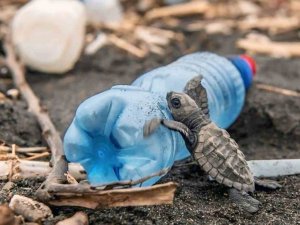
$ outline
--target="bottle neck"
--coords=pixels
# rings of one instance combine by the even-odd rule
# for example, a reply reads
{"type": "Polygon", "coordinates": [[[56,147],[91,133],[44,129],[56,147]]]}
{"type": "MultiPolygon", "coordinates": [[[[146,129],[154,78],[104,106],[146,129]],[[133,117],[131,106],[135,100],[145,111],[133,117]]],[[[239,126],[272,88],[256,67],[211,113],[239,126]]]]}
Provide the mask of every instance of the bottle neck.
{"type": "Polygon", "coordinates": [[[250,57],[246,55],[241,55],[239,56],[230,56],[226,58],[236,67],[236,68],[239,72],[243,81],[244,85],[246,90],[248,90],[250,86],[251,86],[253,82],[253,78],[256,72],[256,65],[254,60],[250,57]]]}

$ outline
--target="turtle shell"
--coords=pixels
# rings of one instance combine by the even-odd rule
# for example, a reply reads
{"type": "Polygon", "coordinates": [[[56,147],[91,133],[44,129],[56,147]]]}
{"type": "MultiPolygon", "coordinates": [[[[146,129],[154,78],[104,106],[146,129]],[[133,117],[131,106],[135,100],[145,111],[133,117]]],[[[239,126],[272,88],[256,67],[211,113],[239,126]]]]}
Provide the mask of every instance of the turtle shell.
{"type": "Polygon", "coordinates": [[[216,126],[214,123],[210,123],[202,128],[198,134],[198,142],[194,150],[194,157],[201,167],[206,172],[213,178],[218,182],[227,186],[236,188],[238,190],[249,192],[254,192],[254,179],[249,167],[245,159],[244,154],[240,151],[238,146],[236,142],[231,138],[227,131],[216,126]]]}

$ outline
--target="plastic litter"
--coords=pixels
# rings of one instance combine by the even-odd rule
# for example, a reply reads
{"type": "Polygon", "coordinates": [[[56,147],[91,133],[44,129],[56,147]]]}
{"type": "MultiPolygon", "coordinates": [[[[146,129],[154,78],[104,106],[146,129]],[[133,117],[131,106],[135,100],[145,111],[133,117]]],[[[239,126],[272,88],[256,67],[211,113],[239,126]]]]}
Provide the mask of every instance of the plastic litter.
{"type": "MultiPolygon", "coordinates": [[[[148,138],[143,138],[143,126],[146,121],[156,117],[172,119],[166,100],[166,93],[171,90],[178,91],[183,91],[186,84],[189,80],[201,74],[204,78],[203,85],[207,88],[209,104],[212,119],[220,126],[227,127],[234,121],[240,112],[243,105],[246,91],[251,82],[244,82],[245,76],[251,81],[254,71],[250,63],[242,57],[236,56],[233,63],[228,59],[212,53],[195,53],[183,57],[170,64],[147,73],[135,81],[132,86],[121,85],[94,96],[84,101],[77,110],[75,117],[64,138],[64,150],[69,161],[79,163],[85,168],[90,182],[94,185],[121,180],[134,180],[154,173],[173,165],[174,161],[185,158],[189,155],[181,135],[162,126],[152,135],[148,138]],[[236,67],[237,62],[240,67],[236,67]]],[[[142,186],[151,185],[158,181],[160,177],[156,177],[144,182],[142,186]]]]}
{"type": "Polygon", "coordinates": [[[255,177],[276,177],[280,176],[293,175],[300,174],[300,159],[281,159],[275,160],[254,160],[248,161],[248,164],[255,177]]]}
{"type": "Polygon", "coordinates": [[[73,68],[80,56],[84,42],[86,21],[86,13],[83,4],[75,0],[33,0],[17,11],[12,23],[12,36],[13,42],[17,49],[19,55],[25,64],[32,68],[43,72],[56,73],[63,73],[73,68]]]}
{"type": "Polygon", "coordinates": [[[117,25],[122,21],[123,17],[123,10],[122,5],[121,5],[119,0],[80,0],[85,4],[87,12],[88,22],[95,25],[103,23],[107,24],[116,25],[117,25]]]}

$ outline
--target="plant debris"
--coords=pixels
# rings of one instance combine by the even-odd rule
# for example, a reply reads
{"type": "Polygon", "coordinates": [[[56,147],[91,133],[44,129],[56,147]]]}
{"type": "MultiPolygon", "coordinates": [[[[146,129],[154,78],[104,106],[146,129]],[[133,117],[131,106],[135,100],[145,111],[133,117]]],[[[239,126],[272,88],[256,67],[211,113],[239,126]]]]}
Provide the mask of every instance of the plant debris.
{"type": "Polygon", "coordinates": [[[76,213],[71,217],[62,221],[59,222],[55,225],[87,225],[89,224],[88,217],[84,212],[78,212],[76,213]]]}

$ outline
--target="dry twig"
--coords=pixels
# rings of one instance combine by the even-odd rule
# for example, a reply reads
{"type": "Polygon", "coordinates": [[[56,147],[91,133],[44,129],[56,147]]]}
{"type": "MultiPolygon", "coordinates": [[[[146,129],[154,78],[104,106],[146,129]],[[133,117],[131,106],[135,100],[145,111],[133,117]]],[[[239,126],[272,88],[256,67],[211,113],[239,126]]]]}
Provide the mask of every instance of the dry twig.
{"type": "Polygon", "coordinates": [[[296,91],[291,90],[278,87],[270,85],[264,84],[256,84],[256,87],[259,89],[275,93],[284,95],[289,96],[296,97],[300,97],[300,93],[296,91]]]}
{"type": "Polygon", "coordinates": [[[145,17],[150,20],[153,19],[171,16],[182,16],[205,13],[210,8],[210,4],[208,2],[204,1],[194,1],[186,3],[170,6],[162,7],[160,8],[156,8],[147,12],[145,17]]]}
{"type": "MultiPolygon", "coordinates": [[[[16,152],[19,153],[32,153],[43,152],[48,151],[48,148],[46,147],[17,147],[16,152]]],[[[10,152],[12,151],[12,147],[0,145],[0,153],[1,151],[4,152],[10,152]]]]}
{"type": "Polygon", "coordinates": [[[298,17],[288,17],[278,16],[276,17],[261,17],[263,18],[255,17],[251,17],[241,21],[237,24],[238,28],[243,31],[247,31],[253,29],[267,30],[269,33],[274,34],[282,33],[296,29],[298,29],[300,25],[300,22],[298,17]]]}
{"type": "Polygon", "coordinates": [[[240,48],[244,49],[249,52],[254,53],[266,54],[275,57],[291,57],[300,56],[300,42],[275,42],[264,36],[260,35],[251,35],[247,38],[246,38],[238,40],[237,45],[240,48]]]}
{"type": "Polygon", "coordinates": [[[131,54],[135,55],[136,57],[143,58],[147,53],[148,52],[144,50],[136,47],[123,39],[120,38],[113,34],[110,34],[108,38],[109,42],[110,42],[116,46],[130,53],[131,54]]]}
{"type": "Polygon", "coordinates": [[[55,183],[62,183],[66,181],[66,177],[64,175],[68,169],[63,149],[62,141],[45,108],[41,107],[40,102],[38,98],[34,93],[31,88],[26,81],[24,71],[24,69],[18,61],[17,61],[15,52],[9,36],[7,36],[6,41],[4,45],[6,52],[6,62],[12,73],[13,78],[15,86],[18,88],[21,94],[26,101],[28,105],[28,109],[37,119],[42,130],[43,135],[49,146],[51,150],[52,156],[53,169],[47,178],[47,179],[37,192],[38,198],[45,200],[51,197],[47,195],[47,189],[50,184],[55,183]]]}
{"type": "Polygon", "coordinates": [[[51,155],[50,154],[49,152],[41,152],[43,153],[38,153],[34,155],[27,158],[25,159],[28,160],[33,160],[43,158],[51,155]]]}

